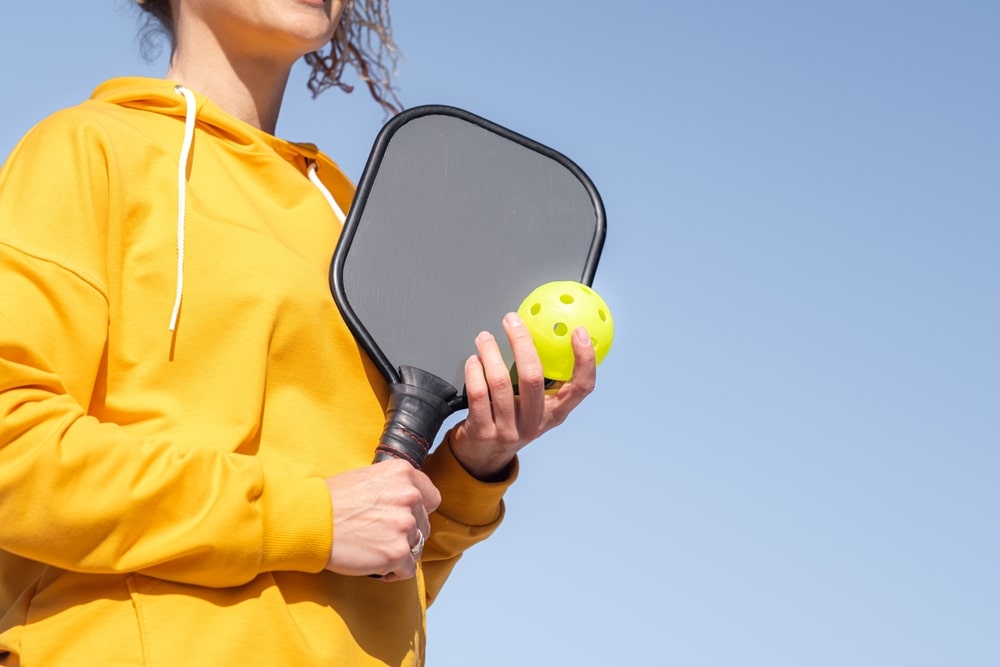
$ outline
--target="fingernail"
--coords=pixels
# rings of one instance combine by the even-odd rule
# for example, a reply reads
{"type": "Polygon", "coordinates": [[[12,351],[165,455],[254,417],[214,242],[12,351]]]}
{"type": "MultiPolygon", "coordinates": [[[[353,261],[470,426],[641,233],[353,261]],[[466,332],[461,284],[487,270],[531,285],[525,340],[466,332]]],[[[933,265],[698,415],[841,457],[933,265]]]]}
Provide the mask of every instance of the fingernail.
{"type": "Polygon", "coordinates": [[[488,340],[492,338],[492,334],[487,331],[481,331],[476,338],[477,341],[483,341],[488,340]]]}
{"type": "Polygon", "coordinates": [[[585,327],[581,326],[574,330],[574,335],[578,343],[586,343],[590,341],[589,333],[587,331],[585,327]]]}
{"type": "Polygon", "coordinates": [[[506,314],[504,318],[504,322],[511,327],[518,327],[523,325],[523,323],[519,316],[515,312],[511,312],[506,314]]]}

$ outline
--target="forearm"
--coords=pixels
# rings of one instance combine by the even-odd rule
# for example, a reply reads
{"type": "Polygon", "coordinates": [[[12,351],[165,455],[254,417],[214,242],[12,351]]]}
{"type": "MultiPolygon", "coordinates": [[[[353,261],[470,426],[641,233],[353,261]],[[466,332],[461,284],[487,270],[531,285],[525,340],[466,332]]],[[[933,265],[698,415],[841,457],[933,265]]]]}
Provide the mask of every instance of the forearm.
{"type": "Polygon", "coordinates": [[[234,453],[239,442],[178,442],[168,433],[138,436],[126,426],[97,420],[82,407],[93,404],[107,333],[107,302],[100,292],[68,270],[0,246],[0,446],[0,549],[65,569],[98,572],[143,571],[154,576],[205,585],[231,585],[248,581],[261,570],[291,569],[320,570],[327,558],[331,539],[329,497],[321,479],[304,479],[271,463],[234,453]]]}
{"type": "Polygon", "coordinates": [[[236,585],[248,581],[265,569],[320,570],[325,562],[330,542],[329,503],[322,480],[298,480],[275,470],[266,470],[257,459],[206,447],[192,447],[183,452],[168,442],[133,438],[122,427],[82,415],[69,396],[28,397],[26,390],[1,393],[6,438],[0,447],[0,548],[30,559],[71,570],[101,573],[137,571],[162,578],[211,586],[236,585]]]}

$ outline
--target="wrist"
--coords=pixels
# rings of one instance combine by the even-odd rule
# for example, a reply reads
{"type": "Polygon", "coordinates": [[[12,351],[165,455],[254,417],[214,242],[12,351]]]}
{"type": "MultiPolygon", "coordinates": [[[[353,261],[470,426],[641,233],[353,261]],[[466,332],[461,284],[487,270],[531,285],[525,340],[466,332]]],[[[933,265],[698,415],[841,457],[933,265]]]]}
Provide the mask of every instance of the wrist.
{"type": "Polygon", "coordinates": [[[445,441],[455,459],[469,475],[481,482],[492,483],[505,481],[509,478],[514,464],[514,452],[484,452],[482,447],[463,437],[457,428],[445,441]]]}
{"type": "Polygon", "coordinates": [[[515,466],[514,462],[515,452],[483,452],[481,447],[464,436],[459,428],[447,437],[444,444],[449,447],[454,458],[468,474],[477,480],[486,483],[494,483],[503,482],[509,479],[515,466]]]}
{"type": "Polygon", "coordinates": [[[508,457],[500,460],[487,462],[466,462],[458,452],[454,452],[457,461],[469,475],[482,482],[487,483],[497,483],[507,481],[510,477],[514,466],[513,457],[508,457]]]}

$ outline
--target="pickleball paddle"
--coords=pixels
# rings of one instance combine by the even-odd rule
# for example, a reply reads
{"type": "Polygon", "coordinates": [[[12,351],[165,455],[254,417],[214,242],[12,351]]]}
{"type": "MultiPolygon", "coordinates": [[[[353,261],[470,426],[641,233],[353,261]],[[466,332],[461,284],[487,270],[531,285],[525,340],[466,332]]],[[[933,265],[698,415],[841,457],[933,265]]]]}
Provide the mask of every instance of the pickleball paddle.
{"type": "MultiPolygon", "coordinates": [[[[331,264],[330,283],[335,300],[353,334],[391,386],[385,428],[374,459],[403,458],[419,469],[446,417],[467,406],[464,390],[464,365],[479,331],[495,329],[504,313],[514,310],[536,286],[559,279],[592,284],[606,235],[605,210],[595,186],[578,166],[557,151],[476,115],[454,107],[436,105],[411,108],[392,118],[378,134],[363,172],[331,264]]],[[[514,365],[509,343],[497,337],[509,366],[514,365]]]]}

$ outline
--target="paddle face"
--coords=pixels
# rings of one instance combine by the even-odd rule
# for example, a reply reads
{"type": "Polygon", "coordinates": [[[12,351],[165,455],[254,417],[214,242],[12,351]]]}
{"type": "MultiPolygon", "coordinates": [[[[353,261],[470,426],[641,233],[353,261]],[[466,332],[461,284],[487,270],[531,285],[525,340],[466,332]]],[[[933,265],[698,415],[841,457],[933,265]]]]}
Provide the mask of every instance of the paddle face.
{"type": "MultiPolygon", "coordinates": [[[[331,266],[331,288],[347,323],[390,384],[413,383],[402,377],[401,368],[417,369],[454,387],[455,395],[445,399],[451,411],[464,407],[464,361],[474,351],[474,339],[481,330],[499,333],[502,315],[516,310],[525,296],[540,284],[554,280],[592,281],[605,237],[604,209],[595,187],[574,163],[552,150],[465,111],[449,107],[433,106],[409,109],[391,120],[379,134],[360,182],[331,266]]],[[[509,365],[514,359],[503,333],[496,336],[509,365]]]]}

